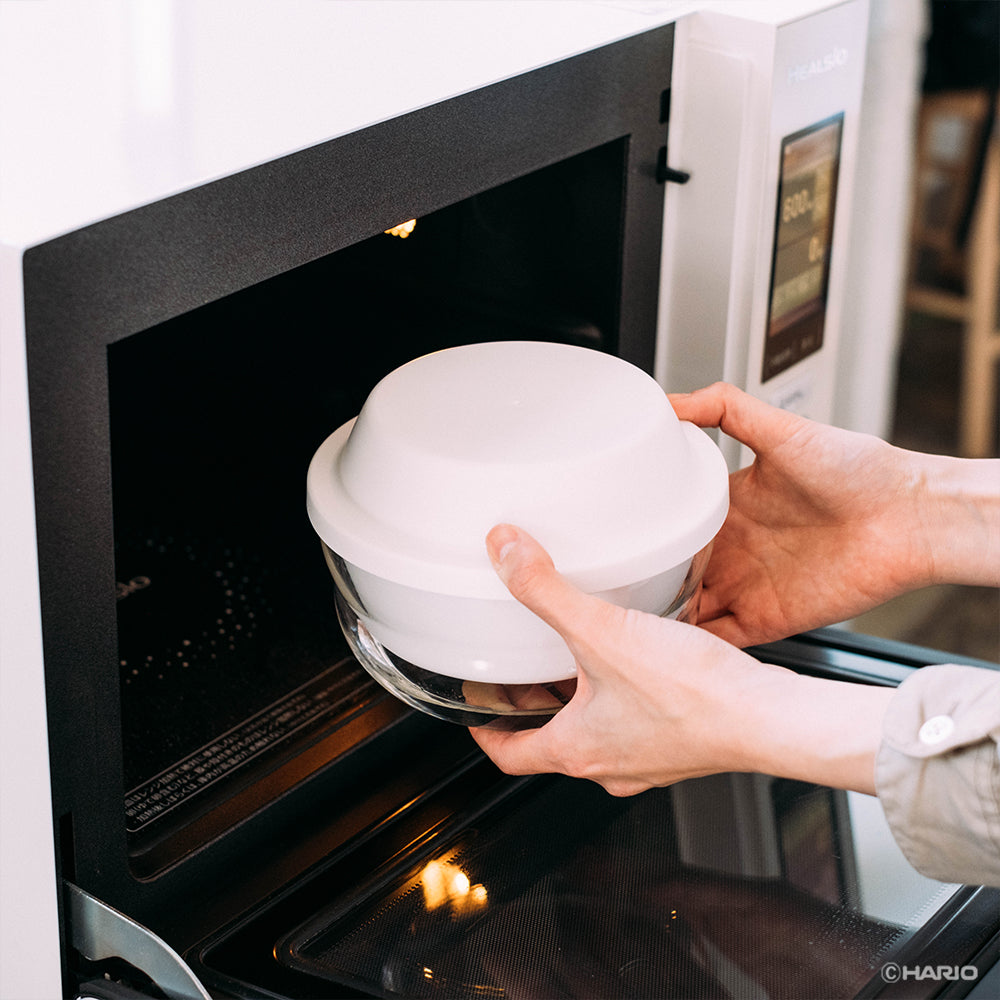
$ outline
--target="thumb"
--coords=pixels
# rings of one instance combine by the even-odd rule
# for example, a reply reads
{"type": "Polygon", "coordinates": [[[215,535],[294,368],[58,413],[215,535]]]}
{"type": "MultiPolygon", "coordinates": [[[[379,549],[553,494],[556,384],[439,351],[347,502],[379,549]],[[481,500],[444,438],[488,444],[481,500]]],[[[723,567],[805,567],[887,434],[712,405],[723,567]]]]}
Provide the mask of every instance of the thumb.
{"type": "Polygon", "coordinates": [[[550,556],[533,537],[521,529],[509,524],[501,524],[493,528],[487,536],[486,545],[489,557],[498,575],[513,597],[553,628],[568,642],[576,634],[606,606],[604,602],[581,591],[563,577],[556,569],[550,556]]]}
{"type": "Polygon", "coordinates": [[[717,383],[686,394],[670,394],[668,398],[678,418],[705,428],[718,427],[725,433],[757,453],[770,450],[785,442],[795,429],[807,423],[805,418],[772,406],[730,384],[717,383]]]}

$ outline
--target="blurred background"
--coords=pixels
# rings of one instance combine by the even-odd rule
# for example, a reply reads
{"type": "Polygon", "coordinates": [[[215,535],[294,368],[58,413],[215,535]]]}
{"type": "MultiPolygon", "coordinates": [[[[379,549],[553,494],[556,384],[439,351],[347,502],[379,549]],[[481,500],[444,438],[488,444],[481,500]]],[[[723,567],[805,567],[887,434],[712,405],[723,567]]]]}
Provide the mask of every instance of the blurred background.
{"type": "MultiPolygon", "coordinates": [[[[874,331],[847,321],[845,352],[854,368],[840,381],[848,387],[837,422],[875,433],[912,450],[973,457],[999,456],[997,400],[1000,396],[1000,320],[997,301],[1000,282],[1000,128],[996,127],[1000,55],[1000,2],[993,0],[872,0],[872,36],[866,86],[878,96],[869,101],[858,180],[860,196],[852,239],[866,251],[857,255],[854,287],[860,289],[858,315],[882,317],[888,328],[874,331]],[[880,233],[865,231],[871,218],[883,218],[887,206],[902,214],[908,238],[898,253],[880,246],[880,233]],[[879,211],[870,211],[864,197],[877,200],[879,211]],[[873,280],[865,270],[875,267],[880,276],[873,280]]],[[[907,595],[849,623],[858,631],[1000,662],[1000,590],[944,585],[907,595]]]]}

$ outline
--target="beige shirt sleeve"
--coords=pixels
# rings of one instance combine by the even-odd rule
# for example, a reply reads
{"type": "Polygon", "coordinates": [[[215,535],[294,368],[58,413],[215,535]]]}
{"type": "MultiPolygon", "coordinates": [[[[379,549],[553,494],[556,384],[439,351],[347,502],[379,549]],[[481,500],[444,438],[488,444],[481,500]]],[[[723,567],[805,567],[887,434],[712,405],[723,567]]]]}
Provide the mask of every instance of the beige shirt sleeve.
{"type": "Polygon", "coordinates": [[[941,881],[1000,886],[1000,671],[957,665],[923,667],[902,682],[887,710],[875,770],[876,788],[892,833],[907,859],[919,872],[941,881]]]}

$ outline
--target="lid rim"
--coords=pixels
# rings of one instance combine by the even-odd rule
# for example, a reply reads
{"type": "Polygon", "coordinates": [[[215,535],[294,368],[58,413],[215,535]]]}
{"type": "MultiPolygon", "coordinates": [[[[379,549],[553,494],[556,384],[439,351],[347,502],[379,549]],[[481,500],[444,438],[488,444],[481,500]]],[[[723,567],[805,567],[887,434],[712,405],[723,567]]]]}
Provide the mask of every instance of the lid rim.
{"type": "MultiPolygon", "coordinates": [[[[366,572],[398,584],[426,591],[457,596],[493,598],[510,596],[486,558],[485,535],[480,553],[471,559],[468,552],[455,551],[456,561],[441,560],[436,553],[423,552],[396,529],[374,520],[356,504],[344,488],[327,470],[336,466],[355,420],[348,421],[328,437],[315,454],[307,476],[307,511],[313,527],[320,539],[342,559],[366,572]],[[326,516],[315,500],[315,493],[332,491],[336,492],[341,515],[339,527],[326,516]],[[362,536],[365,524],[377,523],[379,533],[388,537],[389,544],[374,544],[362,536]],[[353,522],[354,531],[344,529],[344,522],[353,522]]],[[[728,471],[721,453],[703,431],[687,421],[679,424],[693,450],[700,453],[697,463],[705,482],[699,490],[691,490],[688,496],[711,499],[682,531],[670,530],[650,547],[595,565],[563,563],[559,568],[566,578],[588,592],[610,590],[656,576],[692,557],[714,538],[728,514],[728,471]]]]}

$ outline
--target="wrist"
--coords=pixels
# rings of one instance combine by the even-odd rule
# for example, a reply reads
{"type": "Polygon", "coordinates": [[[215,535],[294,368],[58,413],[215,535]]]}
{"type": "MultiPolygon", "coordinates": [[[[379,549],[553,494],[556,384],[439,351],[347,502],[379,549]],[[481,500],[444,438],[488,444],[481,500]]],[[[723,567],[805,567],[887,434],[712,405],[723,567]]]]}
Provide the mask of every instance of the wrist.
{"type": "Polygon", "coordinates": [[[871,794],[875,793],[874,775],[875,759],[882,740],[883,717],[895,689],[808,677],[788,671],[773,675],[757,692],[740,734],[740,755],[743,765],[740,769],[871,794]]]}
{"type": "Polygon", "coordinates": [[[919,483],[916,492],[918,507],[918,526],[926,551],[924,575],[915,582],[917,586],[946,583],[1000,587],[1000,460],[967,459],[911,453],[914,457],[919,483]]]}

